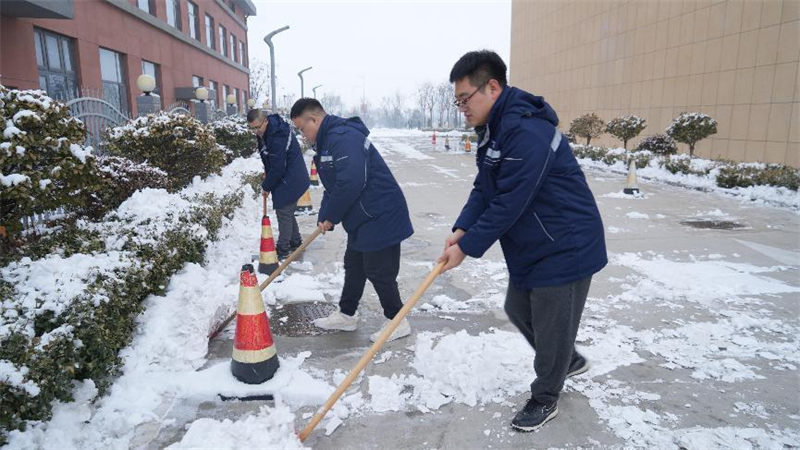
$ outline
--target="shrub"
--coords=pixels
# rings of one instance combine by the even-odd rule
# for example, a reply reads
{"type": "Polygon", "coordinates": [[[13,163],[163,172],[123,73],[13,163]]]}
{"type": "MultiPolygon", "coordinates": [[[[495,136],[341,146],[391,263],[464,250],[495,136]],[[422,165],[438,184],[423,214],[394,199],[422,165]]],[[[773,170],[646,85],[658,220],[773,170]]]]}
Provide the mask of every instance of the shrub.
{"type": "Polygon", "coordinates": [[[678,174],[680,173],[690,175],[697,175],[702,176],[707,174],[710,169],[706,170],[697,170],[692,167],[692,158],[688,155],[682,154],[680,155],[672,155],[665,157],[661,161],[661,163],[665,169],[674,174],[678,174]]]}
{"type": "Polygon", "coordinates": [[[645,120],[635,115],[627,115],[610,120],[606,125],[605,131],[615,137],[623,141],[623,146],[627,151],[627,142],[640,134],[647,126],[645,120]]]}
{"type": "Polygon", "coordinates": [[[694,157],[694,149],[697,142],[709,136],[717,133],[717,122],[708,115],[700,113],[681,113],[666,130],[666,133],[676,141],[689,145],[689,153],[690,157],[694,157]]]}
{"type": "Polygon", "coordinates": [[[578,144],[572,145],[573,154],[578,158],[586,159],[590,159],[594,161],[601,161],[606,154],[608,150],[604,148],[600,147],[578,144]]]}
{"type": "Polygon", "coordinates": [[[571,122],[569,132],[574,135],[586,138],[586,145],[590,145],[591,139],[602,135],[604,126],[605,125],[602,119],[594,113],[586,114],[575,119],[571,122]]]}
{"type": "Polygon", "coordinates": [[[636,166],[639,170],[646,167],[649,166],[655,155],[649,151],[644,150],[642,151],[634,152],[629,156],[629,160],[635,161],[636,166]]]}
{"type": "Polygon", "coordinates": [[[165,189],[169,187],[169,181],[166,172],[150,166],[146,163],[137,163],[127,158],[111,156],[99,156],[97,160],[99,171],[104,181],[102,189],[90,196],[82,213],[83,215],[93,219],[99,219],[107,212],[116,208],[137,191],[147,188],[160,189],[165,189]]]}
{"type": "MultiPolygon", "coordinates": [[[[181,200],[176,208],[162,209],[163,217],[144,217],[140,210],[120,208],[103,223],[83,222],[81,227],[72,228],[70,242],[92,241],[93,252],[75,256],[96,266],[89,270],[75,272],[80,278],[70,280],[71,284],[80,283],[80,287],[58,292],[40,292],[34,306],[28,303],[27,295],[15,291],[15,286],[22,285],[29,289],[36,281],[27,278],[39,262],[25,258],[4,268],[0,280],[0,294],[4,300],[4,313],[0,318],[0,365],[4,373],[15,373],[14,379],[0,379],[0,445],[9,429],[23,429],[27,421],[47,420],[50,416],[53,400],[70,401],[73,380],[92,379],[103,393],[121,364],[118,352],[130,342],[143,301],[150,295],[163,293],[170,277],[189,262],[202,263],[207,241],[215,238],[222,224],[222,217],[231,217],[243,198],[240,189],[233,189],[230,193],[219,196],[211,194],[181,200]]],[[[139,202],[151,200],[158,191],[142,192],[139,202]]],[[[48,258],[56,260],[72,255],[49,254],[48,258]]],[[[69,266],[72,261],[64,260],[60,263],[69,266]]]]}
{"type": "Polygon", "coordinates": [[[627,167],[627,153],[624,149],[618,148],[614,148],[612,149],[608,149],[602,157],[601,161],[608,165],[613,165],[618,162],[622,162],[627,167]]]}
{"type": "Polygon", "coordinates": [[[218,143],[228,149],[232,152],[228,155],[229,161],[239,157],[249,157],[255,152],[257,144],[256,136],[247,128],[246,118],[242,116],[228,116],[223,119],[211,122],[210,126],[218,143]]]}
{"type": "Polygon", "coordinates": [[[94,192],[102,186],[91,148],[82,146],[86,133],[83,123],[70,117],[68,108],[47,96],[41,91],[28,91],[10,90],[0,85],[0,120],[4,126],[0,144],[0,250],[5,251],[19,244],[18,239],[22,230],[21,218],[61,208],[82,207],[87,196],[81,194],[94,192]]]}
{"type": "Polygon", "coordinates": [[[660,156],[665,156],[672,155],[677,153],[677,146],[674,140],[669,136],[665,134],[655,134],[644,139],[640,142],[636,149],[637,152],[642,151],[648,151],[660,156]]]}
{"type": "Polygon", "coordinates": [[[217,144],[213,134],[201,123],[194,118],[184,115],[159,112],[134,119],[126,125],[107,129],[102,135],[108,150],[112,155],[125,157],[139,163],[147,163],[168,173],[170,190],[176,191],[188,185],[196,175],[202,177],[219,172],[224,163],[224,155],[217,144]]]}
{"type": "Polygon", "coordinates": [[[800,171],[790,166],[775,164],[764,165],[760,164],[735,164],[731,163],[720,168],[717,174],[716,181],[717,185],[724,188],[745,187],[760,185],[767,185],[785,188],[796,191],[800,188],[800,171]]]}

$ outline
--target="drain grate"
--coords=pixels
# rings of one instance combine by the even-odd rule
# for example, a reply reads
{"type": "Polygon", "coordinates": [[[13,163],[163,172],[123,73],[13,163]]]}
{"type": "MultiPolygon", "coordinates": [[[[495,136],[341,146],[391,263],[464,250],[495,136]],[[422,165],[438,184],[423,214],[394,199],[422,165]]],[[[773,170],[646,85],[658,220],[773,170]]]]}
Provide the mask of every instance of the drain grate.
{"type": "Polygon", "coordinates": [[[281,336],[294,337],[310,336],[326,334],[334,332],[321,329],[313,325],[312,321],[318,318],[326,317],[339,308],[335,304],[316,302],[304,302],[283,305],[280,309],[271,307],[270,324],[273,334],[281,336]]]}
{"type": "Polygon", "coordinates": [[[720,220],[687,220],[679,222],[683,225],[695,228],[702,229],[729,230],[741,229],[746,228],[746,225],[737,222],[720,220]]]}

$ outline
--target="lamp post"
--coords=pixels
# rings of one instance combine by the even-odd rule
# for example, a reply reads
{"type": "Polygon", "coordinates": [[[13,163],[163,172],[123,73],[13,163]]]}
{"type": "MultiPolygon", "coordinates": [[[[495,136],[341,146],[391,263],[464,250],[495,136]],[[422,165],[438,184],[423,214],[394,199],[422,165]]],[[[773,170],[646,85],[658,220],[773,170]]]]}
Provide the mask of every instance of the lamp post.
{"type": "Polygon", "coordinates": [[[272,108],[273,112],[276,110],[276,90],[275,71],[275,67],[274,46],[271,40],[273,36],[279,33],[289,29],[288,25],[267,34],[264,39],[265,43],[269,46],[270,52],[270,67],[271,89],[272,108]]]}
{"type": "Polygon", "coordinates": [[[318,85],[312,88],[312,90],[315,100],[317,98],[316,91],[316,89],[323,86],[324,85],[318,85]]]}
{"type": "Polygon", "coordinates": [[[202,123],[207,123],[211,121],[211,114],[210,104],[206,102],[208,98],[209,94],[207,89],[203,87],[200,87],[195,90],[195,98],[200,102],[195,105],[195,115],[198,120],[202,123]]]}
{"type": "Polygon", "coordinates": [[[304,84],[303,73],[307,71],[312,69],[312,67],[310,66],[298,72],[298,73],[301,83],[301,98],[304,98],[304,84]]]}
{"type": "Polygon", "coordinates": [[[227,115],[232,116],[230,115],[234,115],[237,113],[237,109],[235,105],[236,101],[236,97],[234,94],[230,94],[226,97],[227,109],[227,115]]]}
{"type": "Polygon", "coordinates": [[[138,97],[137,98],[137,111],[139,115],[144,115],[157,112],[161,109],[160,98],[158,95],[151,95],[156,87],[156,79],[150,75],[143,74],[138,77],[136,82],[137,86],[144,94],[138,97]]]}

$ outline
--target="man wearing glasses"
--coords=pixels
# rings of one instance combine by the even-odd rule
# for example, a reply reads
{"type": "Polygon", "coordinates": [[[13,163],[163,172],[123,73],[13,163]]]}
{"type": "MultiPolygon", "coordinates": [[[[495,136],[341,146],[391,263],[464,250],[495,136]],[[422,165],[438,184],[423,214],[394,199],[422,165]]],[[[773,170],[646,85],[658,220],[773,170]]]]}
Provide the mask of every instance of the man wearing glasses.
{"type": "Polygon", "coordinates": [[[542,98],[507,85],[505,64],[496,53],[484,50],[466,53],[454,66],[450,74],[450,82],[455,83],[456,105],[464,115],[468,124],[476,127],[480,142],[477,153],[478,173],[472,190],[451,234],[445,241],[445,250],[439,260],[445,262],[444,271],[461,265],[467,255],[478,259],[499,239],[505,257],[510,277],[504,308],[510,320],[535,349],[534,368],[536,377],[531,386],[531,398],[512,420],[511,425],[520,431],[535,431],[558,414],[557,403],[565,378],[588,371],[588,361],[576,351],[574,345],[579,324],[592,276],[607,264],[603,224],[592,193],[567,141],[556,127],[559,122],[556,113],[542,98]]]}
{"type": "Polygon", "coordinates": [[[248,112],[247,118],[248,126],[257,138],[259,152],[265,169],[265,176],[262,182],[263,195],[265,199],[271,195],[278,220],[279,237],[276,246],[276,252],[279,259],[283,259],[303,244],[295,214],[299,198],[306,192],[310,185],[310,178],[298,143],[289,123],[276,114],[267,116],[259,109],[253,109],[248,112]]]}
{"type": "MultiPolygon", "coordinates": [[[[318,216],[318,226],[324,231],[332,230],[334,225],[341,223],[348,236],[344,259],[345,279],[338,310],[327,317],[315,320],[314,324],[322,329],[349,331],[356,331],[358,322],[357,310],[367,279],[371,282],[378,296],[386,319],[381,330],[371,335],[371,340],[376,342],[381,332],[403,307],[397,281],[400,266],[401,242],[413,234],[408,208],[402,191],[385,162],[368,137],[369,131],[358,117],[346,119],[326,114],[321,104],[313,98],[302,98],[293,105],[290,115],[294,123],[316,150],[315,161],[319,176],[325,190],[318,216]]],[[[403,319],[386,342],[408,336],[411,330],[407,319],[403,319]]]]}

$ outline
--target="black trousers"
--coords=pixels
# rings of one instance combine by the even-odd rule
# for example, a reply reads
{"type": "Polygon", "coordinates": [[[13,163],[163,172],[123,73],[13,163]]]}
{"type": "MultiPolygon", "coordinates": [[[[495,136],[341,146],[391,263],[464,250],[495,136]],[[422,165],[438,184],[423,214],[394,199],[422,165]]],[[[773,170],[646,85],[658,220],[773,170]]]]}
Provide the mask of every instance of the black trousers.
{"type": "Polygon", "coordinates": [[[281,208],[276,209],[276,213],[278,221],[278,226],[279,236],[276,245],[277,252],[283,255],[288,255],[293,247],[299,246],[302,240],[295,214],[297,207],[297,201],[281,208]]]}
{"type": "Polygon", "coordinates": [[[533,364],[536,377],[531,386],[532,398],[544,403],[548,403],[558,400],[571,362],[579,356],[574,345],[580,321],[591,282],[591,277],[563,285],[521,290],[515,288],[509,284],[504,308],[510,320],[520,331],[536,351],[533,364]]]}
{"type": "Polygon", "coordinates": [[[401,244],[381,250],[373,252],[360,252],[347,248],[344,257],[345,279],[339,306],[342,313],[352,316],[356,313],[367,279],[371,282],[377,293],[387,319],[393,319],[403,306],[399,291],[397,280],[400,264],[401,244]]]}

